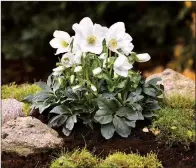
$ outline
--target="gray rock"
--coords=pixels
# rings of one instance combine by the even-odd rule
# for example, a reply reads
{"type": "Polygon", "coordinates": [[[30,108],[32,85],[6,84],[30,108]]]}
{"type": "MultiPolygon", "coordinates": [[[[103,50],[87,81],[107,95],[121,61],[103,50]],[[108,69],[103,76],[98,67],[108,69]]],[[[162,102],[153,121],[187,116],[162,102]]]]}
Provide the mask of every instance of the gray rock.
{"type": "Polygon", "coordinates": [[[162,72],[163,73],[154,74],[150,76],[146,79],[147,81],[151,79],[156,77],[160,77],[162,79],[162,83],[164,86],[164,88],[166,96],[168,95],[168,96],[172,94],[179,94],[185,96],[189,96],[189,97],[194,99],[195,97],[195,84],[192,80],[177,72],[171,69],[167,69],[162,72]]]}
{"type": "Polygon", "coordinates": [[[62,146],[63,142],[62,138],[58,138],[58,133],[54,130],[50,128],[39,120],[35,118],[33,118],[29,116],[30,117],[19,117],[14,120],[11,120],[4,124],[2,128],[2,145],[1,143],[2,152],[11,153],[15,153],[19,155],[20,156],[27,156],[30,154],[40,153],[45,152],[52,149],[59,148],[62,146]]]}
{"type": "Polygon", "coordinates": [[[2,99],[2,124],[4,124],[8,121],[16,118],[19,117],[25,116],[22,110],[23,106],[23,103],[18,101],[15,99],[2,99]]]}

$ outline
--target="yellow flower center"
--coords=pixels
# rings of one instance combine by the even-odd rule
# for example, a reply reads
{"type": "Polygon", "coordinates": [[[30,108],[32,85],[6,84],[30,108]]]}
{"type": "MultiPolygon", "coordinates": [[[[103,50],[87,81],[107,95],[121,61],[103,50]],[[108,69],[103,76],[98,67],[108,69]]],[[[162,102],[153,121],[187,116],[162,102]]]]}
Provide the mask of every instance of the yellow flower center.
{"type": "Polygon", "coordinates": [[[113,48],[116,48],[117,46],[117,40],[113,38],[109,41],[109,46],[113,48]]]}
{"type": "Polygon", "coordinates": [[[69,44],[65,41],[61,41],[61,43],[62,47],[66,48],[69,44]]]}
{"type": "Polygon", "coordinates": [[[90,36],[88,36],[87,39],[87,43],[91,45],[94,45],[96,42],[96,37],[92,35],[90,36]]]}

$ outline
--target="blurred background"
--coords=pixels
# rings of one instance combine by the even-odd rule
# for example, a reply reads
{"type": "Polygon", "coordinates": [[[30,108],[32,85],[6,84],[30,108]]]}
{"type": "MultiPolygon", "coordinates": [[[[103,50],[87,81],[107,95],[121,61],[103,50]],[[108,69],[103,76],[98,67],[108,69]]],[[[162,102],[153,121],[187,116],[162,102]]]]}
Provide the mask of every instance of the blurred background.
{"type": "Polygon", "coordinates": [[[136,64],[136,68],[143,72],[143,76],[148,76],[154,73],[162,72],[166,68],[171,68],[185,75],[193,80],[195,79],[194,66],[196,55],[195,49],[196,39],[195,33],[196,7],[195,2],[107,2],[36,2],[1,2],[1,34],[2,44],[1,48],[2,74],[2,84],[6,84],[14,81],[17,83],[32,82],[40,80],[45,80],[55,66],[59,56],[54,56],[55,50],[49,45],[49,41],[53,38],[53,32],[56,30],[63,30],[73,35],[72,24],[77,23],[86,16],[90,17],[94,22],[108,27],[118,21],[124,22],[126,27],[126,31],[133,37],[134,51],[138,53],[148,52],[152,58],[150,62],[136,64]]]}

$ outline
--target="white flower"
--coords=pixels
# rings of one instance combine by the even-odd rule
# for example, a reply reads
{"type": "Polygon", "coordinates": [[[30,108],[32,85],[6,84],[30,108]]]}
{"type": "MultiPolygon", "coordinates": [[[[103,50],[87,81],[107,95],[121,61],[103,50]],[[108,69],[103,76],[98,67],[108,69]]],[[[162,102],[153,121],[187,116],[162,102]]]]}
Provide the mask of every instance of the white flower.
{"type": "Polygon", "coordinates": [[[106,59],[107,55],[106,53],[102,53],[99,57],[99,59],[104,59],[102,60],[106,59]]]}
{"type": "Polygon", "coordinates": [[[126,77],[128,76],[128,70],[132,68],[133,67],[132,64],[129,63],[127,57],[121,54],[120,54],[116,60],[115,59],[113,70],[114,68],[114,72],[121,76],[126,77]]]}
{"type": "Polygon", "coordinates": [[[75,77],[76,76],[72,75],[70,77],[70,83],[73,84],[75,77]]]}
{"type": "Polygon", "coordinates": [[[105,27],[100,26],[102,25],[97,24],[93,24],[93,23],[90,18],[86,17],[82,19],[78,25],[77,23],[72,26],[72,27],[76,34],[74,39],[76,44],[79,45],[80,48],[82,52],[91,52],[96,54],[100,54],[102,52],[103,48],[103,47],[102,43],[108,29],[105,27]]]}
{"type": "Polygon", "coordinates": [[[62,53],[68,52],[70,48],[70,44],[72,40],[72,39],[68,33],[63,31],[60,31],[56,30],[53,34],[54,38],[50,41],[50,45],[54,48],[58,49],[57,50],[55,55],[62,53]]]}
{"type": "Polygon", "coordinates": [[[66,53],[66,55],[65,53],[61,59],[62,64],[67,68],[71,67],[76,64],[80,64],[81,62],[81,54],[79,53],[73,54],[75,53],[66,53]]]}
{"type": "Polygon", "coordinates": [[[91,89],[95,92],[97,91],[97,88],[93,85],[91,85],[91,89]]]}
{"type": "Polygon", "coordinates": [[[144,53],[142,54],[138,54],[136,55],[137,59],[136,61],[139,62],[146,62],[150,60],[151,58],[149,54],[148,53],[144,53]]]}
{"type": "Polygon", "coordinates": [[[93,74],[96,75],[100,74],[102,71],[102,70],[99,66],[97,69],[96,67],[93,71],[93,74]]]}
{"type": "Polygon", "coordinates": [[[80,87],[81,89],[81,86],[79,85],[74,86],[72,88],[73,92],[77,91],[80,87]]]}
{"type": "Polygon", "coordinates": [[[53,73],[54,76],[61,75],[64,70],[65,70],[65,67],[64,66],[60,66],[58,67],[53,69],[54,72],[53,73]]]}
{"type": "Polygon", "coordinates": [[[81,66],[77,66],[76,68],[75,66],[74,72],[78,72],[82,71],[82,67],[81,66]]]}
{"type": "Polygon", "coordinates": [[[131,51],[132,51],[134,46],[133,45],[131,42],[132,41],[132,37],[127,33],[125,33],[125,26],[123,22],[117,22],[110,27],[106,36],[106,44],[109,48],[111,51],[119,53],[118,50],[121,49],[125,55],[129,55],[131,51]]]}

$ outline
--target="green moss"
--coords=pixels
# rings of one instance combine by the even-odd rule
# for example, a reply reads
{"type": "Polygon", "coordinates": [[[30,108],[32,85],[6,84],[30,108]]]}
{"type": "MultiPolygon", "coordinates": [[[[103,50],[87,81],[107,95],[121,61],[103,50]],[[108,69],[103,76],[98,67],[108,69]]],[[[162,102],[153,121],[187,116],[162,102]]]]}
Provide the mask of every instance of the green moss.
{"type": "Polygon", "coordinates": [[[119,152],[115,153],[110,155],[98,165],[97,164],[97,168],[131,168],[135,167],[142,168],[161,168],[163,167],[159,160],[158,160],[156,155],[152,153],[148,154],[145,158],[145,156],[143,157],[138,154],[127,154],[119,152]]]}
{"type": "Polygon", "coordinates": [[[71,160],[69,155],[66,155],[62,156],[57,159],[53,161],[50,167],[51,168],[76,168],[76,164],[71,160]]]}
{"type": "Polygon", "coordinates": [[[195,104],[195,99],[194,99],[188,95],[182,96],[183,95],[173,94],[169,96],[168,95],[165,101],[165,106],[173,108],[187,108],[189,109],[194,108],[195,104]]]}
{"type": "Polygon", "coordinates": [[[13,98],[19,101],[21,101],[27,96],[31,94],[34,94],[40,91],[41,89],[40,87],[34,84],[28,84],[16,85],[14,83],[7,85],[3,85],[2,88],[1,93],[2,91],[2,99],[13,98]]]}
{"type": "Polygon", "coordinates": [[[80,151],[78,150],[76,150],[72,153],[61,154],[63,155],[54,161],[52,163],[50,167],[51,168],[83,168],[94,168],[97,163],[97,159],[89,152],[85,149],[84,149],[80,151]]]}
{"type": "MultiPolygon", "coordinates": [[[[27,84],[17,85],[13,83],[12,83],[8,85],[3,85],[2,88],[1,92],[2,94],[2,99],[13,98],[19,101],[23,101],[23,99],[27,96],[31,94],[34,94],[40,91],[41,89],[38,85],[32,84],[27,84]]],[[[30,111],[30,106],[32,105],[28,103],[24,103],[23,107],[23,111],[25,115],[28,115],[30,111]]]]}
{"type": "Polygon", "coordinates": [[[195,138],[195,128],[194,115],[194,111],[193,109],[179,108],[174,108],[166,106],[157,112],[158,115],[157,118],[153,121],[152,126],[153,128],[157,128],[161,131],[160,132],[157,136],[157,140],[160,142],[165,143],[170,145],[178,143],[185,144],[183,145],[187,146],[192,142],[194,142],[195,138]]]}
{"type": "Polygon", "coordinates": [[[31,105],[30,103],[25,103],[24,102],[23,107],[22,109],[26,117],[27,116],[28,116],[30,112],[31,107],[30,109],[31,105]]]}

